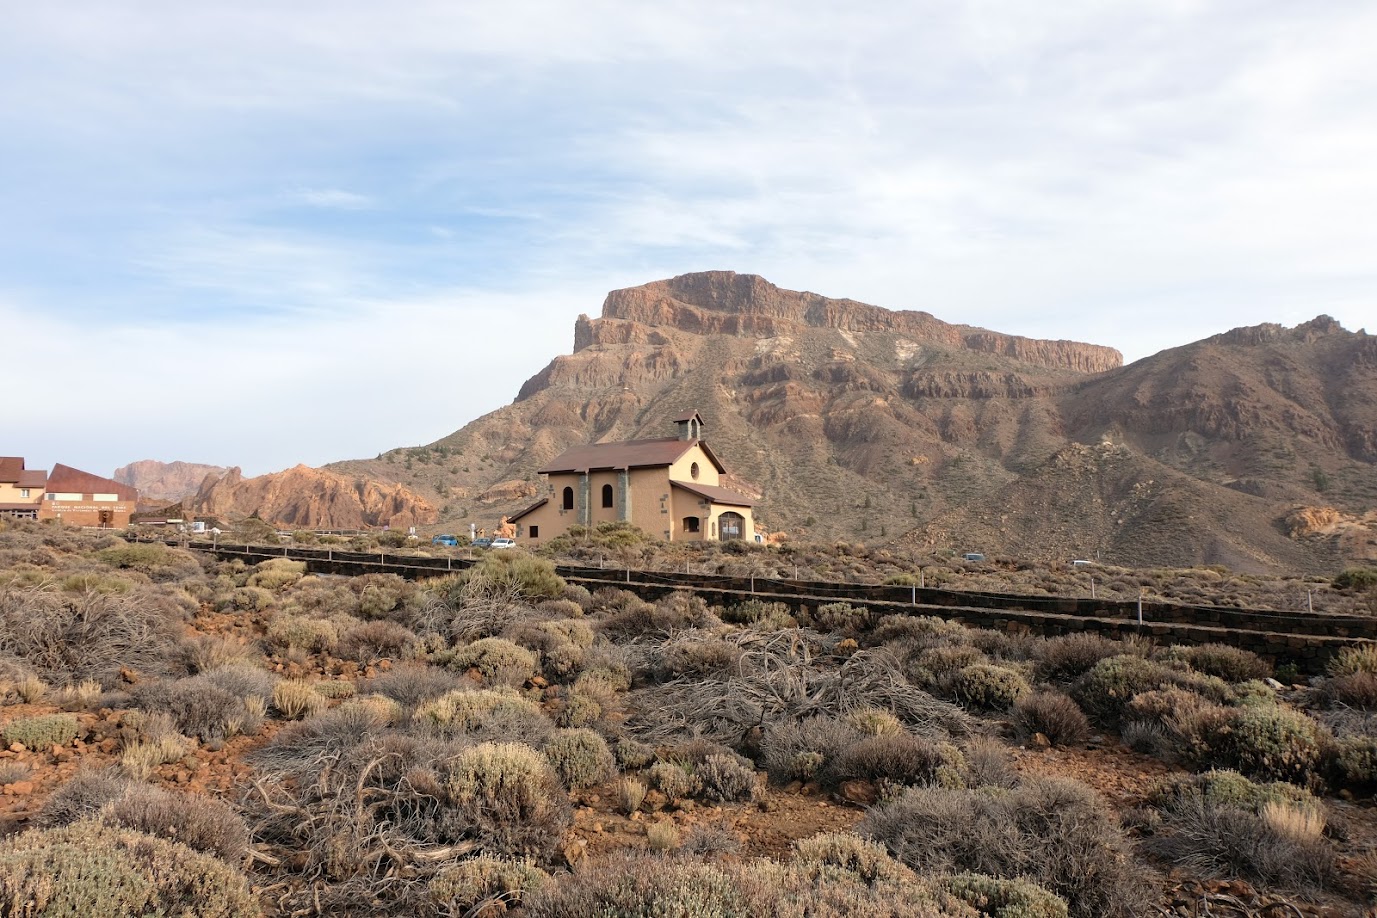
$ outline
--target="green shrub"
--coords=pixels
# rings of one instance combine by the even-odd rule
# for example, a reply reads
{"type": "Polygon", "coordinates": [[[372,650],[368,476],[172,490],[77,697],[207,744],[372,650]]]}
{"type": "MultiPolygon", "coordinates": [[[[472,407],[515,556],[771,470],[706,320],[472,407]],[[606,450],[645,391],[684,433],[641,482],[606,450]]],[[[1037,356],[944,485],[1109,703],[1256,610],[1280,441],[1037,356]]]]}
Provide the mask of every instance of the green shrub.
{"type": "Polygon", "coordinates": [[[28,831],[0,843],[0,902],[7,903],[5,914],[19,918],[80,918],[99,915],[181,915],[199,918],[250,918],[261,914],[242,874],[216,858],[196,852],[184,845],[136,832],[88,821],[61,828],[28,831]]]}
{"type": "Polygon", "coordinates": [[[556,574],[553,562],[521,552],[490,552],[464,574],[464,579],[469,582],[477,581],[492,589],[512,592],[529,602],[562,598],[566,582],[556,574]]]}
{"type": "Polygon", "coordinates": [[[1377,783],[1377,737],[1367,735],[1345,736],[1338,741],[1336,753],[1336,767],[1343,780],[1349,785],[1365,787],[1377,783]]]}
{"type": "Polygon", "coordinates": [[[868,885],[884,882],[906,883],[913,879],[912,872],[893,858],[881,844],[854,834],[837,832],[819,834],[795,843],[794,863],[810,867],[830,867],[849,872],[868,885]]]}
{"type": "Polygon", "coordinates": [[[274,617],[268,626],[266,636],[269,643],[284,648],[294,648],[308,652],[333,652],[337,646],[339,641],[338,630],[333,622],[325,619],[311,618],[289,614],[279,614],[274,617]]]}
{"type": "Polygon", "coordinates": [[[305,562],[281,558],[267,560],[255,566],[254,571],[247,580],[245,585],[279,593],[285,588],[299,582],[307,571],[305,562]]]}
{"type": "Polygon", "coordinates": [[[865,629],[871,624],[872,616],[869,610],[863,607],[857,607],[845,602],[821,604],[808,615],[809,620],[818,630],[826,632],[844,632],[855,633],[865,629]]]}
{"type": "Polygon", "coordinates": [[[429,898],[448,915],[489,914],[480,905],[489,901],[498,907],[498,913],[505,912],[508,905],[520,905],[524,896],[549,882],[549,875],[528,862],[481,855],[441,869],[430,881],[428,888],[429,898]]]}
{"type": "Polygon", "coordinates": [[[77,717],[72,714],[49,714],[20,718],[12,721],[0,728],[0,735],[7,744],[19,743],[30,749],[42,749],[54,745],[67,745],[79,734],[80,727],[77,717]]]}
{"type": "Polygon", "coordinates": [[[1211,748],[1217,750],[1219,764],[1236,768],[1248,776],[1269,780],[1284,780],[1304,786],[1317,786],[1321,781],[1318,770],[1323,760],[1327,737],[1322,727],[1314,720],[1301,712],[1278,706],[1257,706],[1238,709],[1230,724],[1230,730],[1212,739],[1211,748]]]}
{"type": "Polygon", "coordinates": [[[1030,687],[1023,675],[1015,670],[992,664],[977,663],[963,668],[956,674],[953,684],[954,695],[964,704],[980,710],[995,711],[1006,711],[1020,698],[1028,692],[1030,687]]]}
{"type": "Polygon", "coordinates": [[[1037,656],[1039,674],[1044,678],[1052,680],[1075,679],[1088,671],[1102,660],[1126,653],[1121,643],[1095,633],[1084,632],[1050,638],[1038,647],[1037,656]]]}
{"type": "Polygon", "coordinates": [[[585,787],[601,783],[617,773],[616,760],[603,738],[593,731],[585,729],[565,729],[555,731],[545,745],[542,750],[568,788],[585,787]]]}
{"type": "Polygon", "coordinates": [[[655,760],[655,751],[653,747],[647,744],[631,738],[623,738],[618,740],[612,748],[619,767],[623,769],[640,769],[649,765],[655,760]]]}
{"type": "Polygon", "coordinates": [[[1137,694],[1162,688],[1174,684],[1173,673],[1164,665],[1138,656],[1123,654],[1099,660],[1075,682],[1072,688],[1072,697],[1090,717],[1107,726],[1117,726],[1125,708],[1137,694]]]}
{"type": "Polygon", "coordinates": [[[1333,586],[1337,589],[1358,591],[1370,589],[1377,587],[1377,568],[1351,568],[1342,572],[1333,579],[1333,586]]]}
{"type": "Polygon", "coordinates": [[[946,879],[941,885],[963,901],[975,907],[981,914],[995,918],[1068,918],[1068,909],[1066,902],[1037,884],[1018,879],[1001,879],[975,873],[962,873],[946,879]]]}
{"type": "Polygon", "coordinates": [[[475,669],[488,682],[519,686],[536,674],[537,658],[532,652],[504,638],[483,638],[455,651],[449,665],[458,670],[475,669]]]}
{"type": "Polygon", "coordinates": [[[661,762],[652,766],[647,773],[647,777],[652,787],[662,793],[672,802],[691,796],[698,790],[698,783],[695,776],[682,766],[667,762],[661,762]]]}
{"type": "Polygon", "coordinates": [[[1359,673],[1377,674],[1377,643],[1367,643],[1359,645],[1341,648],[1337,654],[1328,662],[1327,671],[1332,677],[1349,676],[1359,673]]]}
{"type": "Polygon", "coordinates": [[[156,581],[169,582],[189,577],[200,572],[200,565],[195,556],[188,552],[157,543],[133,543],[116,545],[97,552],[96,557],[103,562],[117,568],[137,571],[156,581]]]}
{"type": "Polygon", "coordinates": [[[903,724],[892,712],[878,708],[868,707],[848,712],[842,720],[861,734],[868,736],[882,736],[895,735],[905,732],[903,724]]]}
{"type": "Polygon", "coordinates": [[[416,710],[413,721],[426,732],[441,737],[465,737],[481,739],[519,739],[532,742],[538,741],[548,734],[552,726],[537,704],[509,688],[475,690],[456,690],[422,704],[416,710]]]}
{"type": "Polygon", "coordinates": [[[447,793],[472,834],[488,852],[508,856],[545,856],[556,850],[570,819],[568,800],[559,778],[543,755],[523,743],[483,743],[460,752],[446,775],[447,793]]]}
{"type": "Polygon", "coordinates": [[[754,770],[737,756],[719,754],[707,755],[696,769],[697,795],[706,802],[728,802],[752,799],[757,791],[757,784],[754,770]]]}

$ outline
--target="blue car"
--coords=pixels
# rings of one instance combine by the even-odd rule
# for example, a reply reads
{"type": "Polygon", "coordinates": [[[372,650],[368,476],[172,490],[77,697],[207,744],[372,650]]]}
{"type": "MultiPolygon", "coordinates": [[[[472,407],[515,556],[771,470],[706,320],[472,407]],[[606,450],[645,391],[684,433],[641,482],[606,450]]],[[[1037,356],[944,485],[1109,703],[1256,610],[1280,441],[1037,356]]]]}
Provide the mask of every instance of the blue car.
{"type": "Polygon", "coordinates": [[[432,539],[432,544],[437,545],[442,545],[454,547],[459,544],[457,537],[451,534],[436,535],[432,539]]]}

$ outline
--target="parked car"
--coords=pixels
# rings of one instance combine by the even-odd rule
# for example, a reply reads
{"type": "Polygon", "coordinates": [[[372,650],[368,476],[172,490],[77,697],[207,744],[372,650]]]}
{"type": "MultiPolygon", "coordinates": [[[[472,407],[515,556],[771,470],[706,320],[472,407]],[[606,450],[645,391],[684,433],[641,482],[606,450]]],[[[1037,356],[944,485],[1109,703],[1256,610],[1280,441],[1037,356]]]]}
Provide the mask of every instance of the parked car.
{"type": "Polygon", "coordinates": [[[452,534],[441,534],[432,537],[432,544],[437,545],[441,545],[454,547],[459,545],[458,538],[452,534]]]}
{"type": "Polygon", "coordinates": [[[963,560],[974,562],[982,562],[986,560],[984,554],[979,552],[968,552],[963,555],[963,560]]]}
{"type": "Polygon", "coordinates": [[[511,538],[496,538],[491,541],[491,547],[494,549],[511,549],[516,547],[516,541],[511,538]]]}
{"type": "Polygon", "coordinates": [[[469,546],[471,548],[480,548],[485,549],[491,547],[494,540],[490,538],[485,537],[474,539],[469,546]]]}

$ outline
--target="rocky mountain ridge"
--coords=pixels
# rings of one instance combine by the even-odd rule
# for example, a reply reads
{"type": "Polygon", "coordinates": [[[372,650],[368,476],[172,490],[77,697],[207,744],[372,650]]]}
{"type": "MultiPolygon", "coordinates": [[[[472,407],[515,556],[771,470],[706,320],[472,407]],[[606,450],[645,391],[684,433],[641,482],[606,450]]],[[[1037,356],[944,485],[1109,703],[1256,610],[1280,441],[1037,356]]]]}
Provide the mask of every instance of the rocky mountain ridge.
{"type": "Polygon", "coordinates": [[[116,469],[112,476],[115,481],[138,488],[141,501],[164,501],[175,502],[194,494],[208,475],[220,476],[227,472],[226,468],[212,465],[179,461],[163,462],[149,459],[134,462],[116,469]]]}
{"type": "Polygon", "coordinates": [[[434,506],[404,485],[352,477],[327,470],[300,465],[281,472],[245,479],[238,467],[229,469],[223,476],[209,476],[193,496],[184,502],[187,512],[232,521],[254,514],[282,527],[316,529],[360,529],[387,526],[402,528],[435,522],[437,515],[434,506]]]}
{"type": "Polygon", "coordinates": [[[1359,517],[1377,504],[1377,341],[1322,317],[1292,329],[1269,325],[1238,329],[1124,366],[1114,349],[1063,341],[1038,341],[947,323],[930,316],[785,290],[754,276],[710,271],[610,293],[599,318],[578,317],[573,352],[558,357],[523,385],[514,402],[433,443],[330,467],[350,475],[401,482],[432,500],[445,524],[493,523],[543,487],[534,469],[574,443],[667,435],[670,417],[694,407],[708,419],[706,437],[731,470],[764,494],[757,512],[767,526],[810,538],[886,541],[941,550],[969,549],[1036,557],[1095,556],[1125,564],[1230,564],[1246,569],[1328,571],[1344,561],[1337,542],[1291,537],[1282,520],[1298,506],[1330,506],[1359,517]]]}

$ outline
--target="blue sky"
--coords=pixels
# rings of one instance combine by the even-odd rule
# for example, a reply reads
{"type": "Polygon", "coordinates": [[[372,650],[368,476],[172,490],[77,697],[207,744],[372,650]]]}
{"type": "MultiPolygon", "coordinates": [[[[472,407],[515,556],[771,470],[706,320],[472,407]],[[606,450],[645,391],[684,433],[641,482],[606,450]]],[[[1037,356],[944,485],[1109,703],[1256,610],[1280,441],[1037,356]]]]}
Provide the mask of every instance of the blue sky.
{"type": "Polygon", "coordinates": [[[26,396],[0,408],[0,453],[26,455],[32,468],[63,462],[103,474],[142,457],[242,465],[248,475],[428,442],[513,399],[521,382],[571,345],[574,317],[598,312],[605,291],[700,269],[754,272],[782,285],[1020,334],[1107,343],[1134,359],[1242,324],[1299,322],[1327,312],[1354,330],[1377,318],[1377,8],[1369,3],[1170,2],[762,3],[351,2],[0,2],[0,336],[8,342],[0,383],[26,396]]]}

